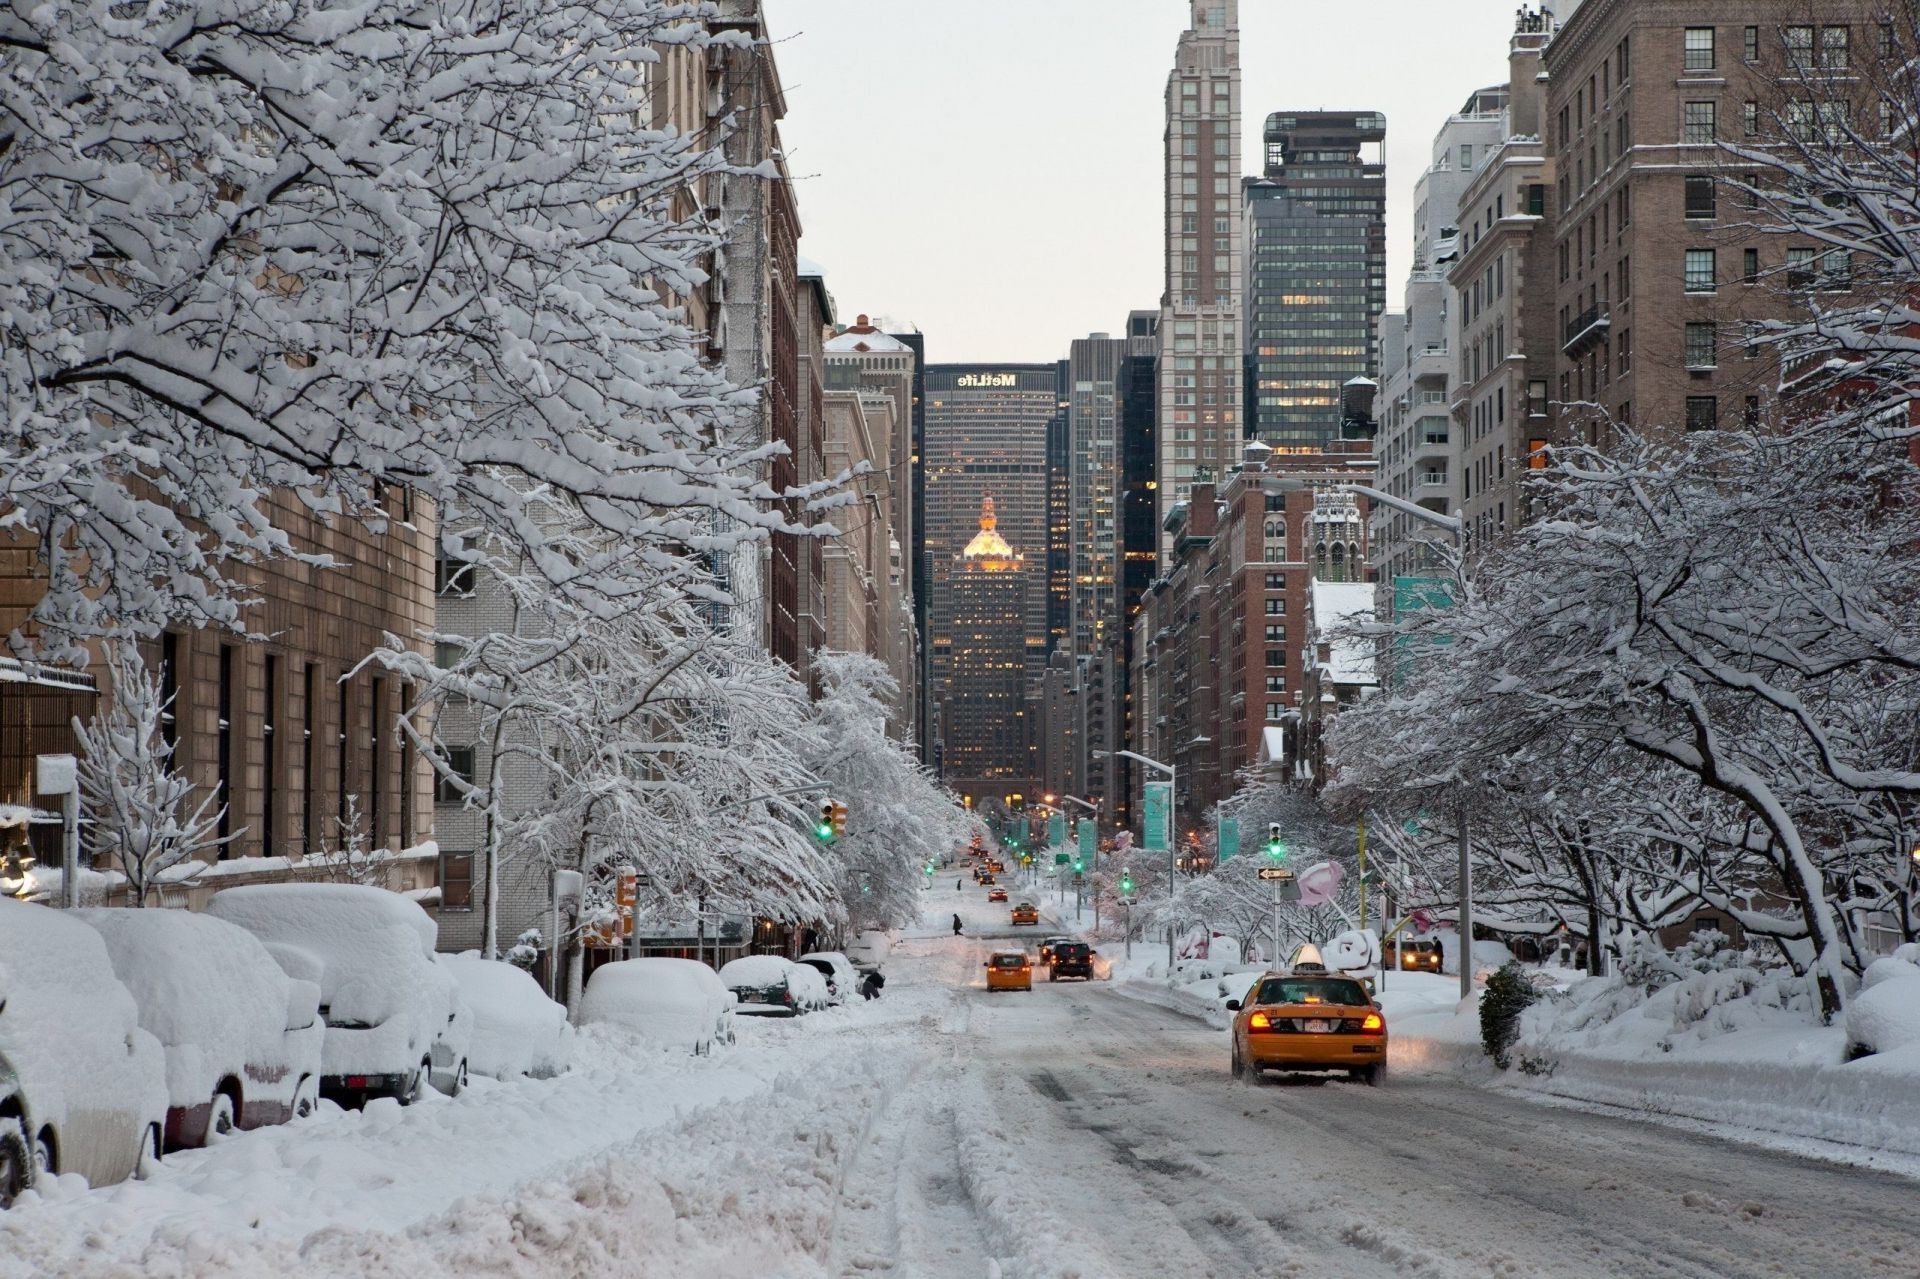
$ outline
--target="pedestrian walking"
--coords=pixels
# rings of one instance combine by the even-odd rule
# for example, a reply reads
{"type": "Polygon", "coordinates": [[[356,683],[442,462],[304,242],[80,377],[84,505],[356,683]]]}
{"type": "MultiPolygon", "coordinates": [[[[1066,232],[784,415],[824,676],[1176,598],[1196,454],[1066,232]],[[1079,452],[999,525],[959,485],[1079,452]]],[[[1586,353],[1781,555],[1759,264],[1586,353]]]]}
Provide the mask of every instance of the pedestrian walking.
{"type": "Polygon", "coordinates": [[[962,922],[960,917],[957,913],[953,915],[953,934],[959,937],[962,933],[962,922]]]}

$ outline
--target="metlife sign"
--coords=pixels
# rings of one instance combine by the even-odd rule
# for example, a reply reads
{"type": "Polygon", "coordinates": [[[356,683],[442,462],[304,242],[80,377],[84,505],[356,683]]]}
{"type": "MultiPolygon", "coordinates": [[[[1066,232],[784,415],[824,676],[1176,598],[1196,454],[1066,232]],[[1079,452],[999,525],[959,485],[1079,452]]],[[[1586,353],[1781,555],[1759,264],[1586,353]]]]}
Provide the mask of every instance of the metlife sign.
{"type": "Polygon", "coordinates": [[[981,389],[1012,388],[1017,385],[1017,375],[1013,373],[969,373],[959,375],[955,380],[956,387],[964,389],[981,389]]]}

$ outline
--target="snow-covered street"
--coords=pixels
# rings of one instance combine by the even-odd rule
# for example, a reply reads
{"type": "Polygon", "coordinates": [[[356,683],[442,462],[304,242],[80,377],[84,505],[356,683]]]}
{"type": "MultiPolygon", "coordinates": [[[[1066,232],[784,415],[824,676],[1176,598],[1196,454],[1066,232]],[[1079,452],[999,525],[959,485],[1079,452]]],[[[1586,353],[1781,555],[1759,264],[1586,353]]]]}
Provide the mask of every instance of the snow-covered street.
{"type": "Polygon", "coordinates": [[[557,1080],[477,1085],[461,1096],[404,1110],[390,1103],[238,1136],[208,1150],[170,1156],[154,1179],[93,1191],[67,1181],[0,1218],[0,1276],[316,1274],[1094,1276],[1162,1275],[1910,1275],[1920,1272],[1910,1181],[1619,1117],[1558,1108],[1405,1070],[1377,1090],[1343,1082],[1237,1083],[1227,1075],[1225,1035],[1195,1019],[1127,998],[1105,984],[1037,984],[1030,994],[985,991],[984,956],[1013,937],[1030,947],[1049,927],[1013,929],[975,886],[953,894],[943,881],[929,893],[928,923],[895,948],[882,1000],[787,1022],[745,1021],[739,1043],[709,1059],[650,1053],[603,1029],[584,1035],[574,1072],[557,1080]],[[960,904],[967,935],[950,935],[948,898],[960,904]]]}

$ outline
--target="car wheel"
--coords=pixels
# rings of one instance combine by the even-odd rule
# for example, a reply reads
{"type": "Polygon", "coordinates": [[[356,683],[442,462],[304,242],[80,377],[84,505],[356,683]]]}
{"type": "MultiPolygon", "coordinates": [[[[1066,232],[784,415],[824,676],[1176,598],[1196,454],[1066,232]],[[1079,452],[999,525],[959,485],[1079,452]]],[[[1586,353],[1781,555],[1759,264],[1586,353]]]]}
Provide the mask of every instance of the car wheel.
{"type": "Polygon", "coordinates": [[[1230,1069],[1232,1077],[1236,1079],[1241,1079],[1245,1077],[1245,1069],[1236,1044],[1231,1053],[1230,1069]]]}
{"type": "Polygon", "coordinates": [[[204,1144],[212,1145],[232,1135],[237,1130],[237,1114],[233,1098],[228,1092],[215,1092],[211,1101],[208,1119],[205,1131],[204,1144]]]}
{"type": "Polygon", "coordinates": [[[0,1120],[0,1211],[8,1208],[30,1184],[34,1169],[34,1157],[28,1146],[26,1135],[20,1121],[16,1119],[0,1120]]]}
{"type": "Polygon", "coordinates": [[[317,1113],[319,1102],[319,1082],[311,1075],[302,1079],[296,1089],[291,1109],[293,1118],[300,1119],[308,1118],[317,1113]]]}
{"type": "Polygon", "coordinates": [[[1377,1086],[1381,1083],[1385,1068],[1380,1064],[1376,1064],[1350,1071],[1351,1078],[1369,1086],[1377,1086]]]}
{"type": "Polygon", "coordinates": [[[467,1086],[469,1082],[469,1067],[466,1059],[461,1059],[456,1072],[448,1095],[457,1097],[467,1086]]]}
{"type": "Polygon", "coordinates": [[[400,1099],[402,1105],[410,1105],[423,1099],[432,1088],[431,1079],[431,1058],[422,1058],[416,1076],[411,1080],[406,1092],[400,1099]]]}
{"type": "Polygon", "coordinates": [[[141,1180],[150,1179],[160,1166],[162,1149],[162,1130],[159,1124],[149,1124],[142,1140],[140,1154],[134,1173],[135,1178],[141,1180]]]}

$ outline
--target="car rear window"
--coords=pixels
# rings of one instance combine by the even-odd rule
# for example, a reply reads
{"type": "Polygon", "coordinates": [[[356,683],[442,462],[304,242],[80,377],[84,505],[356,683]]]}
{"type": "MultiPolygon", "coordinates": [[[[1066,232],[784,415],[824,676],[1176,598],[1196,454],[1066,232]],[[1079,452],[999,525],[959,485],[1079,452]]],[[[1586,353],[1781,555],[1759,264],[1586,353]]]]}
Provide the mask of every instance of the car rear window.
{"type": "Polygon", "coordinates": [[[1014,955],[996,955],[993,960],[994,966],[1005,969],[1016,969],[1024,966],[1026,962],[1024,956],[1014,955]]]}
{"type": "Polygon", "coordinates": [[[1053,946],[1054,953],[1057,957],[1077,960],[1086,958],[1088,950],[1086,943],[1060,943],[1053,946]]]}
{"type": "Polygon", "coordinates": [[[1326,978],[1275,978],[1261,982],[1254,1001],[1259,1004],[1308,1004],[1317,1003],[1361,1007],[1370,1006],[1370,1000],[1359,983],[1344,979],[1326,978]]]}

